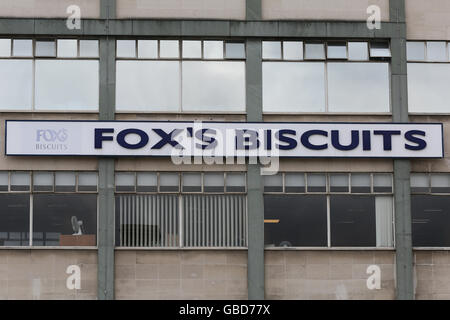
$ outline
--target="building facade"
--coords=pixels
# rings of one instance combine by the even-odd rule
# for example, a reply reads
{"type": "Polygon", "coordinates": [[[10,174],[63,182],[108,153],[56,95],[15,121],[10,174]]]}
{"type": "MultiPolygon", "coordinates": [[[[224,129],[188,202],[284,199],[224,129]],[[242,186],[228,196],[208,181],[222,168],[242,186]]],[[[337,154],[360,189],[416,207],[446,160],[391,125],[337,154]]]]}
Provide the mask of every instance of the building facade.
{"type": "MultiPolygon", "coordinates": [[[[6,122],[23,121],[15,130],[16,146],[21,147],[27,127],[38,121],[130,123],[143,121],[159,123],[209,121],[227,123],[275,123],[288,129],[295,123],[327,123],[332,128],[340,124],[395,125],[443,124],[443,148],[448,150],[450,57],[450,4],[443,0],[164,0],[3,0],[0,4],[0,280],[0,299],[450,299],[450,217],[450,167],[446,151],[442,157],[307,157],[280,157],[276,175],[261,175],[265,164],[249,161],[177,163],[170,157],[96,155],[66,156],[19,155],[8,152],[14,137],[6,136],[6,122]],[[80,287],[70,287],[67,278],[80,274],[80,287]],[[367,22],[374,14],[379,26],[367,22]]],[[[65,131],[37,127],[34,145],[41,150],[61,151],[67,138],[65,131]]],[[[69,136],[83,148],[85,131],[79,129],[79,136],[69,136]]],[[[122,137],[124,145],[135,143],[122,137]]]]}

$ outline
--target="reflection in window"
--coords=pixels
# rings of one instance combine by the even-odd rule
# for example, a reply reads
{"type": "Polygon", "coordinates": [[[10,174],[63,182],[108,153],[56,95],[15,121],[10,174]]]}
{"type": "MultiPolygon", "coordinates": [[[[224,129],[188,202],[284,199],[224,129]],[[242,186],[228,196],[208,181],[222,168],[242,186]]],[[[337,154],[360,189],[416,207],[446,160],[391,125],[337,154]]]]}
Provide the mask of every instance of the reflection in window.
{"type": "Polygon", "coordinates": [[[150,111],[178,111],[180,107],[180,88],[179,84],[180,74],[180,66],[179,62],[171,61],[117,61],[116,109],[120,111],[141,111],[145,110],[150,111]]]}
{"type": "Polygon", "coordinates": [[[325,112],[325,64],[318,62],[263,62],[263,110],[267,112],[325,112]]]}
{"type": "Polygon", "coordinates": [[[450,92],[449,88],[450,78],[450,64],[416,63],[408,63],[408,106],[410,112],[425,113],[450,113],[450,92]]]}
{"type": "Polygon", "coordinates": [[[266,246],[287,247],[294,246],[313,247],[318,246],[323,247],[327,247],[327,201],[325,195],[264,195],[264,233],[266,246]]]}
{"type": "Polygon", "coordinates": [[[444,196],[422,195],[412,195],[411,198],[412,222],[412,236],[413,246],[418,247],[450,247],[450,234],[448,231],[450,224],[450,197],[444,196]]]}
{"type": "Polygon", "coordinates": [[[99,62],[90,60],[36,60],[35,91],[35,109],[40,110],[89,110],[93,111],[98,110],[99,102],[99,62]]]}
{"type": "Polygon", "coordinates": [[[0,60],[0,109],[5,110],[32,110],[33,91],[32,86],[33,88],[33,64],[32,60],[16,60],[13,59],[9,60],[0,60]]]}
{"type": "Polygon", "coordinates": [[[328,63],[328,86],[329,112],[389,112],[390,98],[390,94],[389,67],[388,63],[328,63]]]}
{"type": "Polygon", "coordinates": [[[30,198],[29,194],[0,194],[0,246],[29,246],[29,234],[30,202],[30,198]]]}
{"type": "Polygon", "coordinates": [[[97,195],[93,194],[35,194],[33,197],[33,246],[96,246],[97,222],[97,195]]]}
{"type": "Polygon", "coordinates": [[[183,91],[183,111],[218,111],[222,110],[231,111],[245,111],[245,62],[224,62],[191,61],[182,61],[183,69],[182,85],[183,91]]]}

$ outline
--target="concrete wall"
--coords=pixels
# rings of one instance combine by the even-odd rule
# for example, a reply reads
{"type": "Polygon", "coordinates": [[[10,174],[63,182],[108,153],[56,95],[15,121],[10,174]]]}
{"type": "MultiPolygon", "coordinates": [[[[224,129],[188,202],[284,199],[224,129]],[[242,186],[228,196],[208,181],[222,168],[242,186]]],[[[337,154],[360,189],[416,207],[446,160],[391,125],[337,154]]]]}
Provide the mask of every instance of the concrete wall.
{"type": "Polygon", "coordinates": [[[76,170],[97,170],[98,166],[98,162],[97,158],[91,157],[33,157],[5,156],[5,150],[4,138],[5,134],[5,120],[29,120],[98,120],[98,114],[71,114],[61,113],[57,114],[35,113],[1,113],[0,116],[0,170],[67,170],[71,171],[76,170]]]}
{"type": "Polygon", "coordinates": [[[0,0],[0,17],[35,17],[58,18],[63,18],[71,16],[66,11],[70,5],[75,5],[80,6],[82,18],[86,19],[91,18],[100,18],[100,0],[0,0]]]}
{"type": "Polygon", "coordinates": [[[425,300],[437,300],[439,299],[450,300],[450,256],[448,251],[415,251],[415,278],[416,282],[415,295],[416,299],[425,300]]]}
{"type": "Polygon", "coordinates": [[[39,300],[60,299],[96,299],[97,295],[97,252],[85,250],[0,250],[0,300],[11,299],[34,299],[39,300]],[[81,272],[81,290],[68,290],[66,286],[66,281],[69,275],[65,272],[69,265],[76,265],[80,266],[81,272]]]}
{"type": "Polygon", "coordinates": [[[437,123],[443,123],[444,127],[444,159],[419,159],[411,160],[411,172],[450,172],[450,139],[447,137],[450,137],[450,116],[443,116],[436,115],[432,116],[410,116],[410,122],[437,123]]]}
{"type": "Polygon", "coordinates": [[[276,20],[290,19],[307,20],[356,20],[365,21],[369,16],[366,11],[369,5],[376,5],[380,7],[381,11],[381,17],[382,21],[389,21],[389,0],[262,0],[262,13],[263,19],[276,20]]]}
{"type": "Polygon", "coordinates": [[[208,19],[232,19],[245,20],[245,0],[117,0],[117,18],[185,18],[208,19]]]}
{"type": "Polygon", "coordinates": [[[395,282],[394,278],[395,268],[395,251],[272,251],[266,250],[265,263],[266,299],[360,299],[395,299],[395,282]],[[366,281],[369,276],[366,272],[368,265],[378,265],[381,270],[381,290],[371,290],[367,289],[366,281]]]}
{"type": "Polygon", "coordinates": [[[412,40],[412,39],[423,40],[450,40],[450,1],[446,0],[406,0],[407,39],[412,40]]]}
{"type": "Polygon", "coordinates": [[[116,250],[115,273],[116,299],[243,299],[247,299],[247,251],[203,251],[199,250],[187,251],[162,251],[116,250]]]}

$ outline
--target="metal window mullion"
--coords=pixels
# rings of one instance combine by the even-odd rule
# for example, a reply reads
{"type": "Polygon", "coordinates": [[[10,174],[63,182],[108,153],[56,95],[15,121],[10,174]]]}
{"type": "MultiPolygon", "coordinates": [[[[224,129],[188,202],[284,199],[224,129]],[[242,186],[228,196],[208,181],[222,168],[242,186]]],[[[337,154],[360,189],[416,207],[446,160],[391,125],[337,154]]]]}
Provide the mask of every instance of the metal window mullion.
{"type": "Polygon", "coordinates": [[[327,246],[330,247],[331,247],[331,216],[330,199],[331,195],[326,195],[327,203],[327,246]]]}
{"type": "Polygon", "coordinates": [[[180,195],[177,196],[178,204],[178,209],[179,209],[177,213],[179,218],[178,231],[179,229],[179,243],[180,247],[183,247],[184,245],[184,200],[185,202],[184,196],[180,195]]]}
{"type": "Polygon", "coordinates": [[[33,201],[33,195],[34,194],[30,193],[29,202],[29,206],[30,210],[29,211],[29,224],[30,222],[29,229],[29,245],[32,246],[33,246],[33,208],[34,210],[33,201]]]}

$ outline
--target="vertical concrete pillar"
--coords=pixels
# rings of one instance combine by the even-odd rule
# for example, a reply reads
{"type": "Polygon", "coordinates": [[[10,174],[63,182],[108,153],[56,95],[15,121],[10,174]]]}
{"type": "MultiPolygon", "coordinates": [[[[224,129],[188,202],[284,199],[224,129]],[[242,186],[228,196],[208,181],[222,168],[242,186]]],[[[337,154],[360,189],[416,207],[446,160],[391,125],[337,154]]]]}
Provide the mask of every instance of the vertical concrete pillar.
{"type": "MultiPolygon", "coordinates": [[[[98,300],[110,300],[114,299],[114,248],[115,244],[114,239],[115,220],[114,207],[114,171],[115,163],[113,158],[100,158],[98,163],[99,179],[99,198],[98,203],[99,207],[98,214],[99,214],[98,221],[99,225],[98,232],[98,300]]],[[[105,37],[100,40],[100,95],[99,116],[100,120],[115,120],[115,38],[105,37]]],[[[115,17],[115,0],[101,0],[101,17],[108,20],[115,17]]]]}
{"type": "MultiPolygon", "coordinates": [[[[248,187],[248,298],[251,300],[263,300],[265,295],[264,276],[264,210],[263,187],[262,177],[260,173],[260,165],[256,164],[249,164],[247,173],[248,187]]],[[[261,40],[257,39],[247,39],[246,85],[246,89],[247,121],[262,121],[262,79],[261,40]]],[[[247,20],[261,20],[261,0],[247,0],[247,20]]]]}
{"type": "MultiPolygon", "coordinates": [[[[413,255],[412,246],[412,227],[411,206],[410,183],[410,171],[411,165],[409,160],[394,160],[394,187],[395,221],[396,259],[396,297],[400,300],[410,300],[414,299],[413,255]]],[[[408,107],[406,41],[405,8],[405,0],[390,0],[390,18],[391,22],[397,23],[397,35],[391,38],[392,63],[391,87],[393,122],[409,122],[408,107]]]]}

